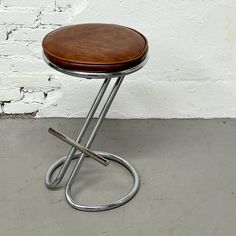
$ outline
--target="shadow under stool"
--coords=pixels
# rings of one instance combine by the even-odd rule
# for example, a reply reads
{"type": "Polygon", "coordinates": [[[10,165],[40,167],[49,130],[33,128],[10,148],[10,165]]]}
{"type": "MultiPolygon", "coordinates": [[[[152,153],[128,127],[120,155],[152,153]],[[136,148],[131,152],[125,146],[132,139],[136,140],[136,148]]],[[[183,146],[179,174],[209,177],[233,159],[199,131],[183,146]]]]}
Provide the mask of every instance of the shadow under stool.
{"type": "Polygon", "coordinates": [[[81,129],[78,137],[76,141],[57,131],[50,128],[49,132],[65,142],[71,145],[72,147],[68,155],[55,162],[47,171],[45,180],[46,186],[50,189],[55,189],[62,180],[72,160],[76,158],[76,163],[70,175],[65,187],[65,194],[66,200],[73,208],[84,211],[102,211],[115,208],[124,204],[134,197],[138,190],[139,186],[139,178],[137,172],[131,164],[119,156],[110,153],[93,151],[90,148],[103,121],[124,79],[126,75],[133,73],[143,67],[147,61],[148,45],[147,39],[140,33],[133,29],[123,26],[112,24],[97,24],[81,24],[62,27],[47,34],[42,43],[44,59],[49,66],[62,73],[77,77],[89,79],[102,79],[103,83],[90,109],[86,119],[81,129]],[[77,175],[87,156],[106,166],[112,161],[119,163],[129,171],[133,178],[133,185],[131,191],[127,193],[124,197],[108,204],[94,205],[84,205],[72,199],[71,189],[77,175]],[[101,101],[109,85],[114,79],[114,83],[112,89],[99,115],[93,130],[90,135],[85,146],[80,144],[101,101]],[[55,170],[60,167],[59,171],[55,178],[53,177],[55,170]]]}

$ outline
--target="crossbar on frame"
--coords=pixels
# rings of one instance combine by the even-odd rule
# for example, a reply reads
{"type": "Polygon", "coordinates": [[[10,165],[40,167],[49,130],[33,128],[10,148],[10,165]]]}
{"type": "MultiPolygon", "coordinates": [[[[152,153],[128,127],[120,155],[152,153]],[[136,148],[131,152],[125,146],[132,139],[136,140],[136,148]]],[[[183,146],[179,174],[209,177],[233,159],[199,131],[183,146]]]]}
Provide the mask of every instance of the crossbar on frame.
{"type": "MultiPolygon", "coordinates": [[[[73,159],[78,159],[70,175],[65,187],[65,195],[66,199],[70,206],[76,209],[84,211],[102,211],[111,209],[115,208],[124,204],[134,197],[138,190],[139,186],[139,178],[137,173],[133,166],[128,162],[122,158],[113,154],[108,153],[104,152],[95,152],[96,154],[101,156],[105,158],[116,162],[120,164],[126,168],[131,174],[133,178],[133,186],[130,192],[125,195],[124,197],[113,202],[107,204],[90,206],[81,204],[72,199],[71,189],[75,180],[75,179],[79,172],[86,157],[85,153],[76,154],[76,147],[72,147],[68,155],[60,159],[51,166],[48,170],[46,174],[45,181],[47,188],[51,189],[55,189],[60,183],[64,177],[67,170],[70,164],[73,159]],[[52,180],[52,176],[56,169],[60,167],[61,165],[59,172],[54,180],[52,180]]],[[[103,122],[108,111],[122,83],[124,79],[124,75],[117,78],[117,79],[100,113],[96,124],[85,146],[86,150],[90,148],[95,138],[100,127],[103,122]]],[[[83,125],[79,134],[76,140],[77,143],[81,143],[84,136],[87,131],[95,113],[96,112],[107,89],[111,81],[111,78],[106,78],[103,83],[91,107],[83,125]]]]}

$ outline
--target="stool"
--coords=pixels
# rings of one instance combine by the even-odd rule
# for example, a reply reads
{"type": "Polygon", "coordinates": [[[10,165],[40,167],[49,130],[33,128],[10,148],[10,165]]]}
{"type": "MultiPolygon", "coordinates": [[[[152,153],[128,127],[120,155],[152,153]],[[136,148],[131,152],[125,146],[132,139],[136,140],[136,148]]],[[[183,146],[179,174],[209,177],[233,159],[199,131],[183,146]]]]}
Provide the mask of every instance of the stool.
{"type": "Polygon", "coordinates": [[[77,161],[70,175],[65,187],[65,194],[66,200],[73,208],[84,211],[102,211],[115,208],[124,204],[134,197],[139,188],[139,178],[137,172],[131,164],[119,156],[105,152],[92,151],[90,148],[101,125],[126,75],[130,74],[142,68],[147,61],[148,45],[147,39],[140,33],[133,29],[115,24],[81,24],[62,27],[47,34],[42,43],[44,59],[48,65],[58,71],[72,76],[90,79],[104,79],[103,83],[93,103],[82,127],[78,137],[75,141],[62,133],[50,128],[49,132],[65,142],[71,145],[72,147],[68,155],[55,162],[47,171],[45,181],[47,188],[51,189],[55,189],[62,180],[72,160],[76,159],[77,161]],[[107,167],[109,160],[119,163],[129,171],[133,178],[133,186],[130,192],[120,199],[107,204],[95,205],[84,205],[72,199],[71,189],[77,175],[86,157],[90,157],[107,167]],[[84,147],[80,144],[102,99],[110,83],[115,77],[116,79],[112,89],[101,111],[90,137],[84,147]],[[59,173],[53,178],[55,170],[60,167],[59,173]]]}

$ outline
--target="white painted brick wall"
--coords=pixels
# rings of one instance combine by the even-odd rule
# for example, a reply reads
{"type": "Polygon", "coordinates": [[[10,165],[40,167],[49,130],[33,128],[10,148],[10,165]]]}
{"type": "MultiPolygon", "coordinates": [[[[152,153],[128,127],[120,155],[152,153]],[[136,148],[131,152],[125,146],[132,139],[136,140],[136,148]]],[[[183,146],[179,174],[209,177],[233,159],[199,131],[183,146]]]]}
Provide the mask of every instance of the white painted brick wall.
{"type": "Polygon", "coordinates": [[[49,32],[63,25],[90,22],[102,22],[122,24],[135,28],[145,34],[149,40],[150,48],[149,62],[141,71],[129,76],[122,86],[109,114],[110,117],[121,118],[184,118],[236,117],[236,12],[236,0],[198,0],[194,1],[184,0],[163,1],[159,0],[119,0],[0,0],[0,113],[11,114],[37,113],[37,117],[48,117],[53,116],[76,117],[85,116],[102,81],[94,81],[75,78],[59,74],[47,66],[42,59],[41,42],[44,36],[49,32]]]}
{"type": "Polygon", "coordinates": [[[44,8],[49,5],[54,4],[54,1],[50,0],[20,0],[2,0],[2,3],[3,7],[20,7],[24,8],[26,7],[39,8],[44,8]]]}
{"type": "Polygon", "coordinates": [[[0,13],[0,24],[5,25],[24,25],[29,27],[33,25],[37,18],[38,11],[36,10],[32,10],[28,11],[25,9],[20,11],[18,10],[1,10],[0,13]]]}
{"type": "Polygon", "coordinates": [[[0,26],[0,42],[5,41],[7,38],[7,32],[5,27],[4,26],[0,26]]]}

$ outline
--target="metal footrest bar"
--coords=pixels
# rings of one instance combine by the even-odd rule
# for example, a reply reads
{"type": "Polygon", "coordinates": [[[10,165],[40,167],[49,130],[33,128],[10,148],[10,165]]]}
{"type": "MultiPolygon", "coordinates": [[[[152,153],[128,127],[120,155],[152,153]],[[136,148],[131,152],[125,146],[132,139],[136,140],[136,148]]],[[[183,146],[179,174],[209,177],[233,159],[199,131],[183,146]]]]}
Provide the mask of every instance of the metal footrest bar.
{"type": "Polygon", "coordinates": [[[50,133],[57,137],[63,141],[71,145],[75,148],[79,150],[81,152],[89,157],[93,158],[95,160],[101,164],[104,164],[102,165],[107,166],[109,163],[109,161],[101,156],[97,154],[89,149],[84,147],[70,138],[64,134],[54,129],[50,128],[48,130],[49,134],[50,133]]]}
{"type": "Polygon", "coordinates": [[[124,77],[123,75],[122,77],[118,77],[101,111],[96,124],[89,139],[88,138],[87,145],[83,146],[79,144],[87,130],[92,119],[101,101],[110,82],[111,78],[105,79],[105,80],[88,114],[84,124],[76,141],[76,142],[72,139],[59,132],[52,129],[49,129],[50,132],[68,144],[72,145],[70,152],[67,157],[63,157],[52,165],[47,172],[45,180],[46,186],[50,189],[55,189],[62,180],[70,164],[73,159],[78,158],[77,162],[69,177],[68,181],[65,187],[65,191],[66,199],[70,206],[76,209],[84,211],[102,211],[112,209],[122,205],[129,201],[136,193],[139,187],[139,179],[136,171],[130,163],[118,156],[111,154],[103,152],[94,152],[90,150],[90,148],[103,121],[123,81],[124,77]],[[77,175],[87,155],[102,163],[103,164],[107,165],[109,160],[115,161],[125,167],[130,172],[133,177],[134,182],[133,187],[130,192],[120,199],[111,203],[100,205],[92,206],[82,205],[72,199],[71,193],[71,189],[77,175]],[[56,178],[53,180],[52,176],[53,176],[55,170],[60,167],[62,166],[56,178]],[[80,150],[80,154],[76,156],[76,149],[80,150]]]}

